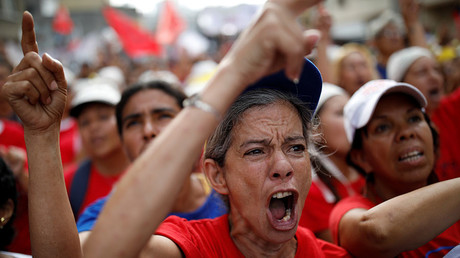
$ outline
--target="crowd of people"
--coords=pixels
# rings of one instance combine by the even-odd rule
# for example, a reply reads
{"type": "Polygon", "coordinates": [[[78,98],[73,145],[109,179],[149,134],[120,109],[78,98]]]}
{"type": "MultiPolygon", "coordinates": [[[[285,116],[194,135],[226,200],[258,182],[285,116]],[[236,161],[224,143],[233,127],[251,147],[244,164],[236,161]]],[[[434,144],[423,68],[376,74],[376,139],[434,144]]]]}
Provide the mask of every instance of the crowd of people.
{"type": "MultiPolygon", "coordinates": [[[[23,13],[21,46],[24,57],[15,68],[4,57],[0,58],[1,93],[0,108],[0,257],[149,257],[451,257],[460,257],[460,135],[458,129],[460,98],[460,84],[435,54],[418,19],[419,6],[415,0],[399,0],[401,14],[386,11],[370,23],[368,43],[348,42],[330,54],[333,43],[329,33],[333,20],[320,0],[268,0],[261,11],[235,41],[225,55],[214,60],[218,64],[203,75],[207,82],[192,95],[186,95],[192,64],[212,60],[207,57],[171,59],[170,65],[130,67],[115,56],[99,68],[84,65],[79,73],[72,73],[64,64],[47,54],[39,54],[32,15],[27,11],[23,13]],[[316,12],[312,29],[304,31],[297,17],[313,7],[316,12]]],[[[457,55],[448,62],[449,69],[460,69],[454,66],[457,55]]]]}

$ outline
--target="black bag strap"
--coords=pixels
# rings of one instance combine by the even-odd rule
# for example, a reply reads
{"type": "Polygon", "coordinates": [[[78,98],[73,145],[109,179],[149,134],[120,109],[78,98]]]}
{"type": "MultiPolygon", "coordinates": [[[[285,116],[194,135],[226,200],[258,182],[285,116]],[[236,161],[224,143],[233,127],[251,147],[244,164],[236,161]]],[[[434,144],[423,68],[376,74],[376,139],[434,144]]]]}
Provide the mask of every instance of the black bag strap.
{"type": "Polygon", "coordinates": [[[75,219],[77,219],[81,206],[86,195],[87,188],[91,169],[91,160],[84,160],[78,168],[73,178],[70,189],[69,194],[70,203],[74,214],[75,219]]]}

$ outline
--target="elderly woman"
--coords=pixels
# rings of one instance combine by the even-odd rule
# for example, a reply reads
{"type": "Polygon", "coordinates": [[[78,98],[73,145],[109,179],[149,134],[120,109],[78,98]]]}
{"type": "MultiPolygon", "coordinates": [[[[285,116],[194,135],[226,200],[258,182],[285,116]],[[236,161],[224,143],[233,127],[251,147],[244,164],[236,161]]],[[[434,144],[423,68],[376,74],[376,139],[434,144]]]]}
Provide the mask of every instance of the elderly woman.
{"type": "Polygon", "coordinates": [[[424,112],[426,101],[421,92],[411,85],[390,80],[375,80],[368,83],[355,93],[344,108],[346,134],[352,145],[349,157],[352,164],[367,177],[364,195],[344,199],[336,205],[330,217],[331,229],[335,242],[348,250],[354,255],[360,257],[423,257],[428,254],[443,255],[460,242],[460,198],[460,178],[433,184],[437,181],[433,170],[437,145],[437,135],[424,112]],[[415,198],[407,203],[408,192],[415,198]]]}
{"type": "Polygon", "coordinates": [[[448,95],[444,95],[443,88],[444,83],[444,78],[439,64],[430,50],[420,47],[411,47],[399,51],[393,54],[390,58],[387,67],[389,79],[409,83],[421,91],[427,100],[427,104],[426,111],[436,126],[440,136],[440,151],[435,170],[440,180],[451,179],[451,178],[460,177],[460,135],[458,132],[460,117],[460,112],[457,111],[460,104],[460,88],[448,95]]]}

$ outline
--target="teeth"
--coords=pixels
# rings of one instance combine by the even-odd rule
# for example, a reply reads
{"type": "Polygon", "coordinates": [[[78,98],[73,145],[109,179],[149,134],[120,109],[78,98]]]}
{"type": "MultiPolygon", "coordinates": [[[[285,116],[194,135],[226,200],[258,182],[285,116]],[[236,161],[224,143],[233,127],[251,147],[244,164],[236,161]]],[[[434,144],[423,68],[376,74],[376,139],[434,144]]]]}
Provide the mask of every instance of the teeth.
{"type": "Polygon", "coordinates": [[[286,213],[284,217],[281,219],[284,221],[288,221],[290,219],[291,215],[291,209],[286,209],[286,213]]]}
{"type": "Polygon", "coordinates": [[[400,160],[414,160],[418,158],[421,154],[421,153],[417,151],[413,151],[413,152],[408,153],[401,157],[400,156],[400,160]]]}
{"type": "Polygon", "coordinates": [[[293,195],[292,194],[292,192],[279,192],[274,194],[273,194],[272,198],[275,198],[280,199],[285,197],[293,195]]]}

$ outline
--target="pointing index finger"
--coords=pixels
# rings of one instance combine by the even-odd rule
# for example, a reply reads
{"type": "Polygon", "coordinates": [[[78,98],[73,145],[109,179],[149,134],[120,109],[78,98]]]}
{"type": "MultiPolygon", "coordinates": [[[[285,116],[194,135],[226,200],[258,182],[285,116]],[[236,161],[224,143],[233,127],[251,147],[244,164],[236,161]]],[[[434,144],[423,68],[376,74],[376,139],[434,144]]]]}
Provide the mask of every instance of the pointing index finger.
{"type": "Polygon", "coordinates": [[[36,40],[34,28],[34,21],[32,15],[27,11],[26,10],[23,14],[22,25],[22,35],[21,44],[23,52],[24,55],[32,51],[38,53],[38,46],[36,40]]]}

